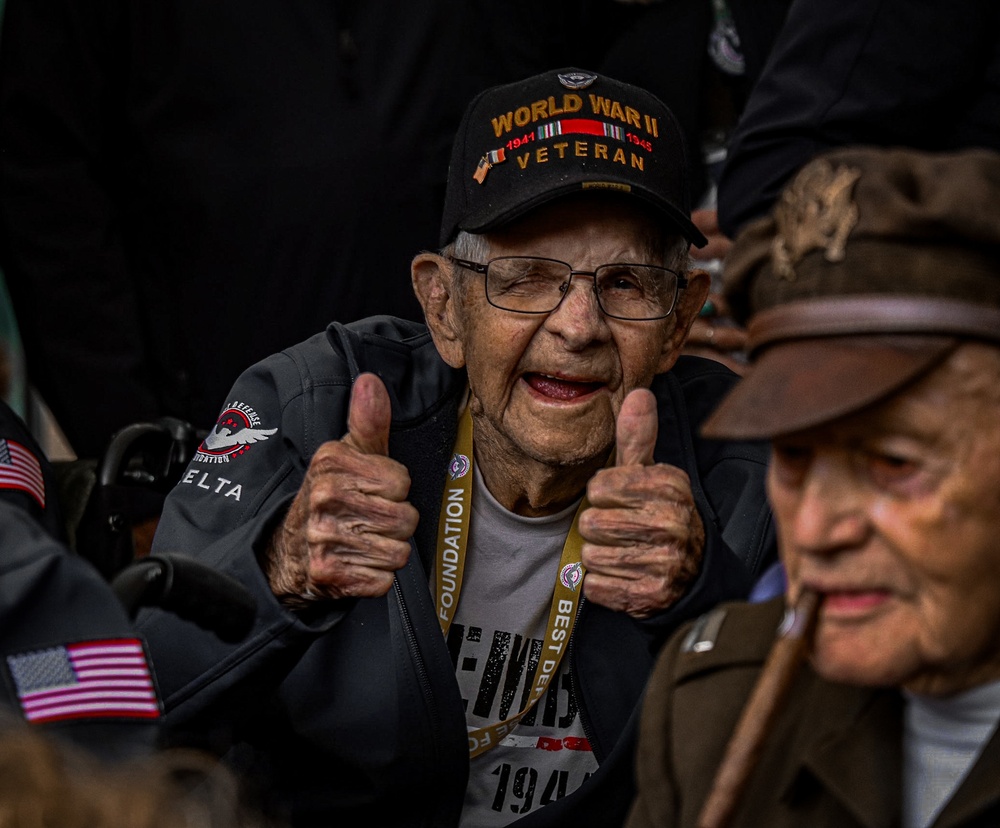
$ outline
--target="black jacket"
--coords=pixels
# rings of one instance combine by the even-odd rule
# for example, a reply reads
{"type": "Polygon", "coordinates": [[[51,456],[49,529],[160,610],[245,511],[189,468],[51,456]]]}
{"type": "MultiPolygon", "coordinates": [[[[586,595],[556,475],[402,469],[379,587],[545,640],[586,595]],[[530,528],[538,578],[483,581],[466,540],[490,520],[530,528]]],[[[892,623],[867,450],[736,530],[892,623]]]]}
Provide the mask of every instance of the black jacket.
{"type": "MultiPolygon", "coordinates": [[[[269,786],[269,805],[296,825],[457,825],[468,771],[466,725],[454,667],[437,621],[428,584],[429,561],[466,375],[443,364],[423,326],[384,317],[353,326],[337,326],[248,370],[235,385],[221,421],[272,433],[219,462],[196,458],[168,500],[153,549],[191,552],[236,576],[253,590],[261,607],[254,633],[238,647],[190,636],[185,623],[158,611],[141,618],[161,683],[173,740],[230,752],[231,761],[269,786]],[[376,371],[387,385],[393,408],[390,454],[408,467],[412,482],[410,500],[421,514],[409,560],[384,598],[327,603],[297,615],[282,608],[272,596],[256,558],[296,492],[311,456],[322,442],[343,436],[351,382],[362,371],[376,371]]],[[[580,714],[601,768],[579,791],[525,818],[522,825],[612,825],[621,821],[631,797],[636,707],[659,644],[673,627],[726,597],[746,593],[749,573],[726,542],[755,570],[773,555],[773,539],[763,486],[766,457],[764,446],[703,440],[696,437],[698,425],[735,378],[718,363],[684,357],[673,370],[653,383],[661,414],[656,458],[687,470],[708,537],[701,572],[688,594],[664,615],[644,624],[585,601],[569,650],[580,714]]]]}

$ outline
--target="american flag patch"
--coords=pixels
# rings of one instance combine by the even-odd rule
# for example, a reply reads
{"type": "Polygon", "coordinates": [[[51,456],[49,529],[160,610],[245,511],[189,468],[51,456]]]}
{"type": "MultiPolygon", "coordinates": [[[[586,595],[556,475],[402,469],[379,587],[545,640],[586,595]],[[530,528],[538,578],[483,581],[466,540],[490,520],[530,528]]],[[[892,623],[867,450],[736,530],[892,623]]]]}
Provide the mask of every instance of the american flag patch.
{"type": "Polygon", "coordinates": [[[40,723],[72,719],[109,717],[124,718],[158,718],[160,711],[157,696],[141,642],[137,639],[114,639],[83,642],[6,657],[25,718],[31,723],[40,723]]]}
{"type": "Polygon", "coordinates": [[[39,461],[29,450],[15,440],[0,440],[0,488],[16,489],[27,492],[44,508],[45,504],[45,491],[44,480],[39,461]]]}

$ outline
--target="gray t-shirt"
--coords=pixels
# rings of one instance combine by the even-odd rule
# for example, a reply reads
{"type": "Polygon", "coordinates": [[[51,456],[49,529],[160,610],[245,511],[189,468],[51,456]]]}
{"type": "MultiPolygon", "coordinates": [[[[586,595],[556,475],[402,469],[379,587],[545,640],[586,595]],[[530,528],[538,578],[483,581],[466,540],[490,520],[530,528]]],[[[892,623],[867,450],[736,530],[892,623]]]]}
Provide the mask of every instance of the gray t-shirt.
{"type": "Polygon", "coordinates": [[[925,697],[907,693],[904,723],[903,828],[925,828],[931,824],[957,789],[995,730],[1000,719],[1000,682],[993,682],[946,699],[925,697]]]}
{"type": "MultiPolygon", "coordinates": [[[[470,730],[503,721],[520,710],[530,694],[542,647],[562,550],[578,504],[550,517],[526,518],[507,511],[489,493],[475,469],[466,566],[460,598],[448,638],[470,730]]],[[[569,659],[565,657],[547,692],[499,745],[473,759],[461,823],[462,828],[501,827],[575,790],[598,766],[580,721],[569,673],[569,659]]]]}

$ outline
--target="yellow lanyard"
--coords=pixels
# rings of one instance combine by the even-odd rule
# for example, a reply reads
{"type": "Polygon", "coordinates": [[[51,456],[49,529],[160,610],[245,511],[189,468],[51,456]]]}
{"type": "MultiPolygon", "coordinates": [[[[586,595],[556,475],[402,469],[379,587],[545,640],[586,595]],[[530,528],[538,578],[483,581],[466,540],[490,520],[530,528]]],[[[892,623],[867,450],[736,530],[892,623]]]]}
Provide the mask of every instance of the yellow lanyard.
{"type": "MultiPolygon", "coordinates": [[[[436,606],[440,625],[446,637],[452,623],[460,594],[467,550],[469,520],[471,509],[473,456],[472,417],[467,407],[460,419],[454,452],[449,468],[441,510],[436,555],[436,606]]],[[[577,511],[563,548],[554,589],[543,647],[530,698],[522,710],[502,722],[470,731],[468,735],[470,754],[473,758],[496,746],[543,695],[561,662],[575,622],[585,570],[580,560],[583,541],[578,530],[579,517],[587,505],[585,496],[577,511]]]]}

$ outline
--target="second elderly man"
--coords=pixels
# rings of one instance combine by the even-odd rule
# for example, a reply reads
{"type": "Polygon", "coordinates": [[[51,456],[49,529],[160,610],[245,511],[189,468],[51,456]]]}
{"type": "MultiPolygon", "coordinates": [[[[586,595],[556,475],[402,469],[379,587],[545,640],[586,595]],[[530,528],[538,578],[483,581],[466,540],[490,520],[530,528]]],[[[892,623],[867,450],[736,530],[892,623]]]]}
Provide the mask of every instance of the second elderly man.
{"type": "Polygon", "coordinates": [[[848,147],[819,157],[799,171],[770,216],[749,225],[736,241],[727,263],[732,298],[749,316],[752,363],[747,375],[706,425],[710,433],[771,438],[773,449],[768,484],[787,581],[787,595],[765,603],[720,606],[664,647],[646,701],[638,766],[639,794],[628,828],[759,828],[873,828],[991,828],[1000,824],[1000,352],[1000,157],[983,149],[936,155],[900,148],[848,147]],[[736,739],[728,756],[758,756],[751,773],[720,772],[721,785],[709,789],[751,689],[758,680],[762,688],[790,688],[771,718],[756,703],[748,720],[765,721],[764,740],[736,739]],[[814,634],[803,633],[809,663],[777,680],[785,643],[808,623],[782,612],[814,597],[819,602],[814,634]],[[781,622],[783,646],[769,658],[781,622]]]}
{"type": "MultiPolygon", "coordinates": [[[[688,245],[704,241],[690,221],[682,138],[672,114],[652,95],[604,77],[568,68],[486,91],[470,104],[454,145],[439,254],[423,253],[413,261],[413,282],[427,327],[389,318],[338,325],[253,367],[238,380],[219,419],[168,502],[155,548],[193,552],[250,586],[261,607],[253,635],[236,647],[188,636],[183,621],[155,612],[144,621],[174,740],[223,752],[261,787],[265,807],[293,825],[616,825],[630,802],[636,708],[659,644],[679,622],[747,589],[750,575],[771,555],[770,519],[763,492],[766,454],[760,445],[698,439],[695,430],[736,378],[717,363],[677,356],[709,288],[706,274],[688,271],[688,245]]],[[[371,290],[379,290],[379,251],[371,251],[371,290]]]]}

